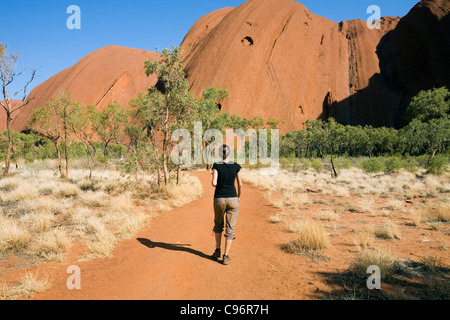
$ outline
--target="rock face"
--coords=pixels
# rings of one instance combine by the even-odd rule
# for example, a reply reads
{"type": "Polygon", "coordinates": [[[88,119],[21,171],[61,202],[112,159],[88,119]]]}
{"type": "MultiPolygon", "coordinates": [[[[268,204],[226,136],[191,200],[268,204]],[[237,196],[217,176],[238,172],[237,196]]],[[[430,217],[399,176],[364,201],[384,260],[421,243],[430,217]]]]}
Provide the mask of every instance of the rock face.
{"type": "MultiPolygon", "coordinates": [[[[94,104],[100,109],[104,108],[109,102],[118,101],[123,107],[127,107],[131,98],[136,97],[139,92],[144,91],[156,84],[157,80],[155,76],[147,77],[144,71],[144,63],[147,59],[158,60],[160,54],[144,50],[115,46],[108,46],[95,51],[88,55],[72,66],[60,72],[33,89],[28,97],[33,100],[18,114],[12,123],[13,129],[17,131],[25,130],[28,119],[34,107],[42,106],[61,89],[68,90],[71,94],[73,100],[87,105],[94,104]]],[[[4,130],[6,126],[1,120],[0,130],[4,130]]],[[[3,110],[0,117],[4,118],[3,110]]]]}
{"type": "Polygon", "coordinates": [[[445,61],[448,67],[449,28],[448,24],[449,0],[429,0],[420,2],[404,19],[387,17],[381,19],[381,29],[368,29],[366,21],[354,20],[337,23],[313,14],[302,4],[289,0],[250,0],[235,9],[226,8],[206,15],[195,24],[186,36],[181,46],[185,53],[186,70],[194,93],[200,96],[203,89],[211,85],[230,89],[230,96],[222,105],[222,110],[245,117],[260,116],[279,119],[282,131],[298,129],[305,120],[333,116],[341,123],[357,125],[366,124],[377,126],[398,126],[401,112],[410,95],[433,84],[448,84],[449,74],[448,69],[440,69],[440,64],[445,61]],[[415,80],[418,72],[426,75],[426,79],[415,80]],[[429,55],[423,62],[424,52],[429,55]],[[414,70],[416,63],[421,67],[414,70]]]}

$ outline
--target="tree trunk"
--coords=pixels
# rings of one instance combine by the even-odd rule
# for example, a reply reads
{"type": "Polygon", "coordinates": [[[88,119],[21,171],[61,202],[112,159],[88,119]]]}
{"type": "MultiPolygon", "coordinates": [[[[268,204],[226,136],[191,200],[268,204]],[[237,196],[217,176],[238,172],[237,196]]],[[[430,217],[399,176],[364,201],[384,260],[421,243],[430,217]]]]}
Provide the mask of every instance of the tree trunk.
{"type": "Polygon", "coordinates": [[[70,170],[68,168],[69,166],[68,145],[67,147],[68,140],[68,132],[67,117],[66,110],[64,110],[64,117],[63,121],[64,121],[63,127],[64,133],[64,147],[65,165],[65,177],[67,178],[69,175],[68,171],[70,170]]]}
{"type": "Polygon", "coordinates": [[[163,154],[163,165],[164,181],[165,185],[167,186],[169,182],[169,176],[167,164],[167,156],[165,152],[163,154]]]}
{"type": "Polygon", "coordinates": [[[163,127],[164,132],[163,149],[163,162],[164,182],[166,186],[167,186],[169,182],[169,176],[167,162],[168,136],[168,129],[169,111],[168,102],[165,103],[167,103],[166,110],[166,116],[163,127]]]}
{"type": "Polygon", "coordinates": [[[69,161],[68,152],[67,143],[67,139],[64,143],[64,148],[65,164],[65,172],[64,177],[66,177],[67,178],[69,174],[68,173],[69,161]]]}
{"type": "Polygon", "coordinates": [[[89,180],[93,179],[92,178],[92,174],[95,163],[96,150],[94,146],[90,143],[89,142],[86,146],[89,153],[89,172],[90,170],[89,176],[89,180]]]}
{"type": "Polygon", "coordinates": [[[149,132],[150,140],[153,146],[155,160],[156,160],[157,179],[158,187],[160,187],[161,178],[160,161],[159,153],[157,148],[156,141],[155,137],[153,133],[153,129],[151,128],[150,127],[149,132]]]}
{"type": "Polygon", "coordinates": [[[429,157],[428,162],[427,160],[427,164],[430,164],[432,160],[438,151],[438,149],[435,149],[429,157]]]}
{"type": "Polygon", "coordinates": [[[178,164],[177,169],[177,180],[176,184],[179,185],[181,177],[181,164],[178,164]]]}
{"type": "Polygon", "coordinates": [[[160,187],[161,176],[160,167],[160,162],[158,150],[157,150],[155,146],[154,151],[154,153],[156,161],[157,177],[158,188],[159,187],[160,187]]]}
{"type": "Polygon", "coordinates": [[[105,144],[104,145],[104,149],[103,153],[105,158],[107,159],[108,157],[108,147],[110,142],[109,142],[105,144]]]}
{"type": "Polygon", "coordinates": [[[64,176],[64,173],[62,169],[62,164],[61,153],[59,147],[58,141],[57,140],[53,140],[53,142],[55,146],[57,152],[58,164],[58,170],[60,174],[61,178],[65,177],[64,176]]]}
{"type": "Polygon", "coordinates": [[[330,158],[331,162],[332,172],[331,174],[332,178],[336,178],[338,175],[335,169],[335,167],[333,161],[333,153],[331,153],[330,158]]]}
{"type": "Polygon", "coordinates": [[[8,141],[8,145],[6,155],[5,164],[4,173],[6,176],[9,172],[10,166],[10,161],[12,148],[13,142],[12,144],[12,139],[11,120],[11,115],[8,111],[7,113],[7,127],[8,141]]]}

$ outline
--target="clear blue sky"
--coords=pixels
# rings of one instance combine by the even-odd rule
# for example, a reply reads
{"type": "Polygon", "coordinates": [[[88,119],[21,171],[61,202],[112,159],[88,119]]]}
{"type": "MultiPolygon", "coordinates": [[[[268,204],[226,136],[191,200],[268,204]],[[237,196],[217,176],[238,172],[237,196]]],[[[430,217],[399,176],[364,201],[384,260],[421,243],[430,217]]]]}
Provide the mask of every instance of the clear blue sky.
{"type": "MultiPolygon", "coordinates": [[[[74,64],[83,57],[93,51],[107,45],[119,45],[155,51],[157,47],[162,48],[180,44],[191,26],[202,16],[214,10],[225,7],[237,7],[246,0],[84,0],[1,0],[1,15],[0,42],[5,42],[11,51],[20,51],[20,64],[27,70],[10,91],[20,88],[29,76],[31,69],[37,69],[37,77],[29,89],[39,84],[58,72],[74,64]],[[81,10],[81,30],[69,30],[65,24],[70,15],[65,12],[70,5],[78,5],[81,10]]],[[[370,5],[379,5],[382,16],[405,16],[418,0],[300,0],[311,11],[337,22],[358,18],[367,20],[370,15],[365,12],[370,5]]]]}

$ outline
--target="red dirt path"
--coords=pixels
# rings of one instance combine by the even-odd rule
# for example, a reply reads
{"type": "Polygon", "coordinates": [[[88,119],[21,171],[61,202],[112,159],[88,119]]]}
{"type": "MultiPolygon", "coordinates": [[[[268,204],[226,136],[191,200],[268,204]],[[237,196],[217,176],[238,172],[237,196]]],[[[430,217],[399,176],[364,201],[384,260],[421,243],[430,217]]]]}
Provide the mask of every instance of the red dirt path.
{"type": "Polygon", "coordinates": [[[325,289],[315,272],[334,269],[328,262],[315,263],[313,273],[309,259],[286,254],[280,247],[293,237],[279,225],[270,223],[268,219],[275,209],[271,208],[259,189],[244,185],[236,231],[236,239],[230,252],[231,264],[226,266],[210,259],[209,255],[214,251],[213,218],[213,190],[210,184],[210,173],[193,173],[201,179],[204,192],[203,196],[183,207],[172,210],[155,218],[132,239],[123,241],[113,252],[113,257],[87,261],[66,261],[65,263],[51,266],[42,265],[38,267],[40,273],[50,274],[51,287],[48,291],[35,295],[33,299],[148,299],[157,300],[168,299],[172,300],[197,299],[217,300],[222,299],[312,299],[315,292],[325,289]],[[66,272],[68,265],[78,265],[81,270],[81,290],[69,290],[65,284],[69,276],[66,272]],[[305,267],[311,271],[305,273],[305,267]]]}

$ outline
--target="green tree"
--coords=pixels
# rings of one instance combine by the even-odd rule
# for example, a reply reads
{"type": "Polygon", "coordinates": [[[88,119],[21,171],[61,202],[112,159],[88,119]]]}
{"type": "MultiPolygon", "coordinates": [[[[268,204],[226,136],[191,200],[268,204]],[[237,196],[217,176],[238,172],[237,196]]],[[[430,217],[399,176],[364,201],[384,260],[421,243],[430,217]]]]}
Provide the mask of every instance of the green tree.
{"type": "MultiPolygon", "coordinates": [[[[162,137],[162,157],[164,182],[166,186],[169,182],[169,169],[168,165],[170,152],[171,140],[171,133],[191,120],[196,110],[196,100],[189,91],[189,84],[184,69],[185,67],[182,58],[181,48],[175,47],[170,49],[163,49],[160,61],[153,61],[147,60],[145,63],[145,71],[148,76],[155,74],[158,76],[158,82],[156,87],[149,89],[149,98],[150,114],[154,114],[158,115],[160,125],[155,128],[161,129],[162,137]]],[[[178,173],[180,168],[179,164],[178,173]]]]}
{"type": "Polygon", "coordinates": [[[52,98],[47,102],[46,107],[51,110],[54,116],[52,118],[54,122],[55,129],[60,133],[61,140],[61,144],[63,148],[63,152],[65,161],[65,171],[63,177],[69,177],[69,154],[68,147],[72,140],[71,134],[72,132],[72,127],[71,122],[74,117],[74,110],[77,106],[79,104],[73,101],[69,92],[63,90],[59,90],[54,98],[52,98]]]}
{"type": "Polygon", "coordinates": [[[128,122],[128,114],[124,108],[120,106],[120,104],[116,102],[112,102],[107,105],[103,110],[97,110],[94,105],[90,111],[91,119],[92,123],[92,127],[95,133],[96,133],[102,144],[104,157],[107,158],[108,156],[108,146],[112,143],[120,140],[120,136],[124,133],[126,126],[128,122]]]}
{"type": "Polygon", "coordinates": [[[424,122],[426,122],[432,119],[438,119],[448,117],[450,110],[450,91],[446,87],[442,87],[436,89],[420,91],[417,95],[412,98],[410,103],[406,110],[405,115],[405,119],[407,123],[411,122],[414,119],[424,122]]]}
{"type": "Polygon", "coordinates": [[[450,109],[450,91],[445,87],[421,92],[411,99],[411,102],[406,111],[405,119],[409,121],[408,125],[401,130],[402,137],[402,141],[406,144],[409,151],[416,152],[424,151],[429,157],[428,163],[430,163],[435,155],[446,150],[450,140],[450,119],[449,115],[450,109]]]}
{"type": "Polygon", "coordinates": [[[58,119],[55,108],[55,104],[48,103],[46,107],[40,107],[34,108],[29,123],[30,129],[35,132],[41,136],[46,138],[50,140],[53,144],[55,148],[57,153],[58,165],[58,170],[61,177],[64,177],[64,172],[62,166],[61,154],[60,147],[60,143],[61,137],[63,133],[61,129],[60,122],[61,119],[58,119]]]}
{"type": "Polygon", "coordinates": [[[96,155],[95,137],[95,133],[93,129],[93,122],[90,120],[96,117],[92,115],[96,112],[94,105],[85,106],[80,103],[75,103],[72,111],[69,116],[69,121],[71,132],[73,132],[78,139],[83,143],[88,153],[89,157],[88,165],[89,167],[89,179],[92,179],[92,173],[95,165],[96,155]]]}
{"type": "Polygon", "coordinates": [[[159,153],[157,142],[157,134],[160,130],[161,126],[161,120],[163,113],[164,102],[162,95],[154,94],[152,97],[149,93],[141,92],[138,96],[130,101],[130,105],[134,111],[133,115],[135,119],[140,125],[130,125],[126,127],[126,133],[128,136],[130,141],[130,145],[126,144],[133,154],[133,158],[136,158],[135,161],[129,161],[127,171],[131,172],[133,168],[143,167],[138,155],[147,153],[147,149],[150,148],[153,154],[157,175],[157,183],[159,187],[161,183],[161,157],[159,153]],[[145,148],[145,152],[141,152],[140,148],[145,148]],[[148,143],[151,146],[147,147],[148,143]]]}

